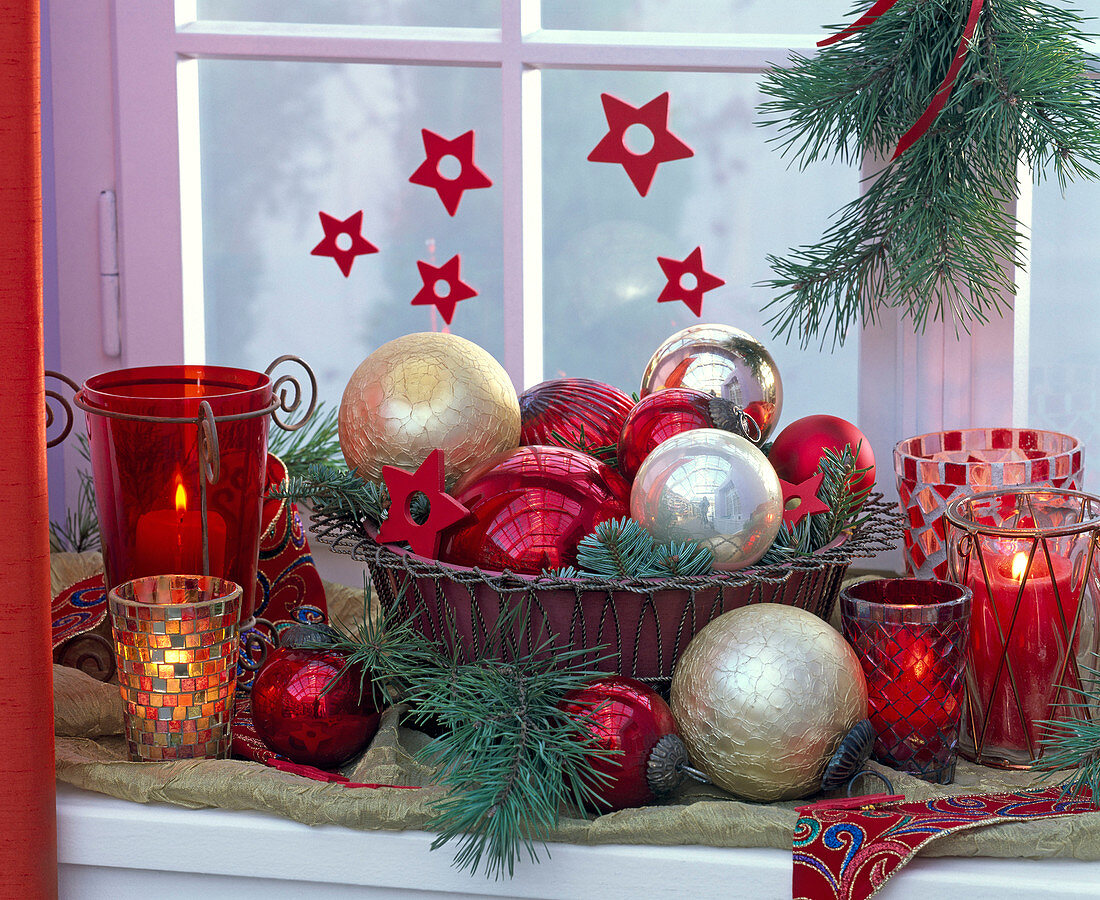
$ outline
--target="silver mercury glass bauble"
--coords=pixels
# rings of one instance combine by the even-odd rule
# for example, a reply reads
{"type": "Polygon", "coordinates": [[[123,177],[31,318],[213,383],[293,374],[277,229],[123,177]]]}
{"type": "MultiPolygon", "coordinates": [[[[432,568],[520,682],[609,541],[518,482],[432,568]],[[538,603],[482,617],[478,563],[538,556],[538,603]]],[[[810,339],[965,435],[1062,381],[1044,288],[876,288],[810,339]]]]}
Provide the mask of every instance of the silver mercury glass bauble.
{"type": "Polygon", "coordinates": [[[755,563],[771,545],[782,523],[783,501],[781,483],[763,453],[744,438],[721,429],[696,429],[672,436],[650,452],[636,473],[631,491],[630,514],[660,542],[693,540],[712,550],[716,569],[734,570],[755,563]]]}
{"type": "Polygon", "coordinates": [[[803,609],[777,604],[754,604],[722,614],[696,635],[678,661],[672,682],[670,706],[693,764],[719,786],[744,798],[760,801],[799,798],[819,791],[824,767],[848,731],[867,715],[867,687],[860,663],[843,637],[823,620],[803,609]]]}
{"type": "Polygon", "coordinates": [[[665,340],[652,356],[643,374],[640,393],[641,397],[666,388],[691,388],[730,401],[753,417],[762,432],[759,442],[766,441],[779,420],[783,398],[782,383],[775,361],[762,343],[745,331],[724,324],[696,324],[679,331],[665,340]]]}

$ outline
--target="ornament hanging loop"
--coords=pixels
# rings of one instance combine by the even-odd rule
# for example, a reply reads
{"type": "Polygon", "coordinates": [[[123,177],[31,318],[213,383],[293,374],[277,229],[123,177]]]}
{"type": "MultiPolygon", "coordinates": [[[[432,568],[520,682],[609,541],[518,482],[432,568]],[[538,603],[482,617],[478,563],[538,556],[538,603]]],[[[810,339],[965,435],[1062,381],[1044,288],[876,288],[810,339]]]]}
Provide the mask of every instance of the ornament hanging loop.
{"type": "Polygon", "coordinates": [[[300,419],[292,423],[284,422],[279,415],[280,411],[289,414],[298,410],[303,398],[303,390],[299,380],[288,374],[281,375],[272,383],[272,393],[277,399],[277,404],[272,412],[272,419],[283,431],[295,431],[306,425],[313,415],[317,403],[318,387],[316,377],[310,366],[299,357],[291,354],[285,354],[275,359],[264,371],[270,377],[275,369],[285,362],[295,363],[303,368],[310,382],[310,390],[308,407],[300,419]]]}
{"type": "Polygon", "coordinates": [[[709,400],[709,413],[716,427],[733,433],[745,438],[758,447],[763,439],[763,432],[758,422],[743,408],[730,401],[723,398],[716,397],[709,400]]]}
{"type": "MultiPolygon", "coordinates": [[[[74,416],[72,408],[67,398],[57,390],[48,388],[45,391],[46,417],[46,425],[47,433],[53,426],[56,418],[55,407],[62,411],[64,424],[60,433],[47,440],[47,449],[63,443],[71,431],[74,423],[74,416]]],[[[65,375],[51,370],[45,370],[45,377],[55,379],[61,382],[71,390],[74,396],[79,390],[79,386],[71,379],[65,375]]]]}

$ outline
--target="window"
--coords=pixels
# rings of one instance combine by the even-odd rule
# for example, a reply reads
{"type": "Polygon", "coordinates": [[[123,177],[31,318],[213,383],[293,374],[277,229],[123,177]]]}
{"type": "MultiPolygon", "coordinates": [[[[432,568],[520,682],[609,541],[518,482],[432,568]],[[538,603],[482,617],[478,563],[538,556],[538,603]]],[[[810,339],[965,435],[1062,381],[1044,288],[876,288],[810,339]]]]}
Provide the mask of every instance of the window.
{"type": "MultiPolygon", "coordinates": [[[[1036,192],[1031,306],[966,336],[936,325],[919,337],[890,319],[839,349],[802,349],[770,338],[764,325],[766,256],[813,239],[858,187],[860,173],[838,165],[792,171],[754,123],[760,73],[795,50],[810,51],[824,24],[848,20],[848,1],[752,0],[464,0],[443,4],[427,0],[113,0],[50,0],[61,367],[80,379],[98,370],[177,357],[261,368],[282,352],[298,353],[317,369],[322,400],[336,405],[351,369],[373,349],[399,333],[445,327],[431,307],[409,305],[422,283],[415,264],[461,257],[461,277],[479,293],[458,306],[451,328],[497,355],[520,388],[560,374],[585,375],[634,391],[650,353],[665,336],[695,321],[727,321],[756,335],[772,350],[784,380],[784,422],[818,411],[856,420],[876,448],[879,489],[893,492],[891,448],[902,437],[942,427],[1012,421],[1092,434],[1095,404],[1087,335],[1100,325],[1089,296],[1095,251],[1094,185],[1074,185],[1065,201],[1045,185],[1036,192]],[[640,197],[620,167],[586,161],[607,128],[599,96],[608,92],[638,107],[666,90],[671,94],[670,129],[696,151],[694,157],[661,165],[648,196],[640,197]],[[79,335],[67,321],[100,322],[93,199],[107,187],[119,194],[122,356],[106,357],[86,324],[79,335]],[[407,181],[424,157],[421,128],[451,138],[475,130],[475,162],[494,181],[491,190],[467,191],[452,218],[432,191],[407,181]],[[680,303],[656,303],[664,281],[656,256],[685,257],[697,246],[724,286],[705,295],[701,320],[680,303]],[[381,252],[356,258],[346,279],[331,259],[309,255],[322,236],[318,212],[344,218],[362,209],[364,235],[381,252]],[[1066,356],[1061,328],[1074,310],[1076,340],[1066,356]]],[[[1030,198],[1017,211],[1028,219],[1030,198]]]]}

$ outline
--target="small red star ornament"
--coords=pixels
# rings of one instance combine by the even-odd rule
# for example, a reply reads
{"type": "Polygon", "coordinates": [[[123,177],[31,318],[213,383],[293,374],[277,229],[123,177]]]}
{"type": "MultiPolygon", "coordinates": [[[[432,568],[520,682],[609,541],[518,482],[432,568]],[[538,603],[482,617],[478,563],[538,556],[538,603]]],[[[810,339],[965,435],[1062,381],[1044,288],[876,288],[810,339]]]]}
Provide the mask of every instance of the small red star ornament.
{"type": "Polygon", "coordinates": [[[363,211],[361,210],[342,221],[324,212],[318,212],[325,237],[311,250],[311,255],[333,257],[345,277],[349,276],[354,260],[357,256],[379,252],[378,248],[362,237],[361,232],[363,211]],[[346,248],[339,247],[336,240],[342,235],[347,235],[350,239],[350,245],[346,248]]]}
{"type": "Polygon", "coordinates": [[[702,260],[701,247],[696,247],[688,257],[681,261],[658,256],[658,261],[667,279],[667,283],[658,298],[658,302],[683,301],[697,317],[701,317],[703,294],[725,284],[725,281],[704,270],[702,260]],[[689,284],[684,283],[685,276],[688,276],[689,284]]]}
{"type": "Polygon", "coordinates": [[[447,324],[451,324],[457,302],[477,296],[477,291],[459,278],[460,256],[457,254],[441,266],[437,267],[423,261],[416,262],[424,285],[413,299],[411,305],[435,305],[447,324]],[[446,292],[442,292],[445,286],[446,292]]]}
{"type": "Polygon", "coordinates": [[[422,129],[422,137],[427,157],[408,180],[413,183],[435,189],[449,214],[453,217],[456,213],[464,191],[491,187],[492,182],[481,169],[476,166],[473,160],[474,148],[474,130],[469,131],[452,140],[448,140],[426,129],[422,129]],[[461,167],[458,175],[452,178],[445,177],[439,170],[440,163],[448,157],[456,159],[461,167]]]}
{"type": "Polygon", "coordinates": [[[425,558],[436,559],[442,531],[466,517],[470,511],[444,490],[444,452],[438,448],[433,450],[415,472],[411,473],[395,466],[382,466],[382,477],[390,496],[389,514],[379,529],[378,542],[383,543],[407,542],[414,553],[425,558]],[[411,514],[411,496],[418,492],[423,493],[429,501],[429,516],[423,523],[416,523],[411,514]]]}
{"type": "Polygon", "coordinates": [[[642,197],[646,196],[660,163],[694,156],[693,150],[668,129],[669,93],[665,92],[641,107],[635,107],[609,94],[600,94],[609,128],[607,133],[586,158],[590,161],[621,164],[642,197]],[[646,153],[635,153],[626,146],[625,133],[633,125],[642,125],[652,133],[653,145],[646,153]]]}
{"type": "Polygon", "coordinates": [[[784,506],[783,523],[792,527],[796,525],[806,516],[829,511],[829,506],[818,498],[817,493],[820,488],[824,475],[820,472],[798,484],[793,484],[780,479],[784,506]]]}

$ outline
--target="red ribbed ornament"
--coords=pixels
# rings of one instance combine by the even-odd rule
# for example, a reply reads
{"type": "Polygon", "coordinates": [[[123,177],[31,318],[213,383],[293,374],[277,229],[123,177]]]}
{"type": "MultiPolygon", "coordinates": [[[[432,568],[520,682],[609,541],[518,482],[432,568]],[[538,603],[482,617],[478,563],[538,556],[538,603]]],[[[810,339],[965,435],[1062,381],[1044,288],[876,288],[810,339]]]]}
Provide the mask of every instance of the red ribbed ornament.
{"type": "Polygon", "coordinates": [[[608,778],[606,783],[593,786],[599,799],[598,808],[603,811],[642,806],[656,799],[647,777],[650,756],[658,741],[665,735],[678,733],[669,705],[653,690],[641,682],[626,677],[610,676],[592,682],[585,687],[567,694],[561,707],[573,716],[587,718],[589,730],[601,748],[620,752],[610,757],[588,757],[594,769],[608,778]]]}
{"type": "Polygon", "coordinates": [[[647,455],[663,441],[677,434],[694,429],[715,427],[709,409],[711,396],[701,391],[681,388],[668,388],[646,396],[627,415],[618,442],[618,469],[625,477],[632,479],[647,455]]]}
{"type": "Polygon", "coordinates": [[[618,388],[587,378],[560,378],[545,381],[525,391],[519,398],[521,413],[521,444],[569,446],[576,450],[582,443],[588,453],[599,447],[613,446],[617,443],[624,420],[634,405],[633,400],[618,388]]]}
{"type": "Polygon", "coordinates": [[[452,494],[472,515],[447,533],[439,559],[452,564],[528,574],[575,564],[578,542],[604,520],[629,516],[630,484],[613,470],[585,453],[560,447],[534,446],[519,448],[497,456],[463,476],[453,489],[452,494]]]}
{"type": "Polygon", "coordinates": [[[352,667],[345,672],[346,657],[333,651],[298,648],[281,648],[274,652],[257,676],[252,691],[252,714],[256,731],[269,748],[297,763],[331,769],[346,762],[366,746],[377,730],[381,714],[374,701],[370,679],[366,679],[360,696],[360,668],[352,667]]]}

